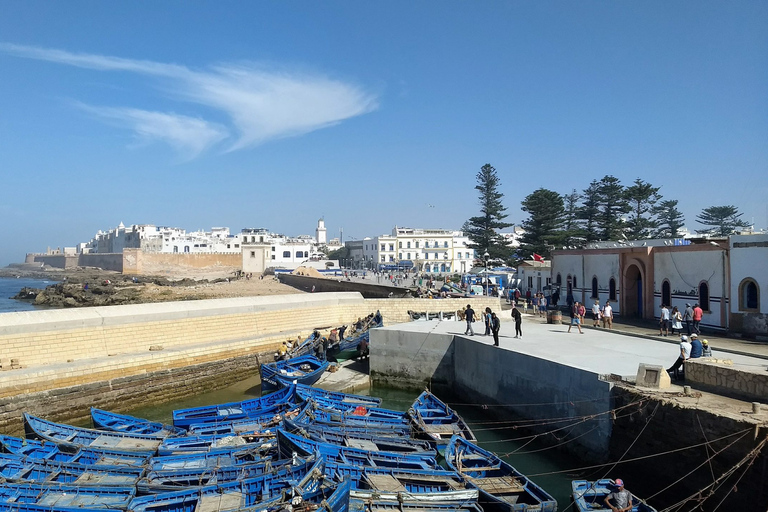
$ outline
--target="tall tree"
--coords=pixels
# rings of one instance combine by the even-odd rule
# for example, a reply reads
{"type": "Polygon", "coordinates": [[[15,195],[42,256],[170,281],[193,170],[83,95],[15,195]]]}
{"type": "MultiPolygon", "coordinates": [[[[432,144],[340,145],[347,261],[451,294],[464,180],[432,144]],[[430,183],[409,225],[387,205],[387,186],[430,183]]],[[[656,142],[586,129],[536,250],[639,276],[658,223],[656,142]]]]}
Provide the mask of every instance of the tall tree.
{"type": "Polygon", "coordinates": [[[600,239],[600,235],[598,231],[598,219],[600,212],[599,182],[593,179],[588,188],[583,190],[582,197],[582,203],[578,211],[578,217],[581,222],[581,226],[583,234],[587,242],[595,241],[600,239]]]}
{"type": "Polygon", "coordinates": [[[657,228],[652,237],[659,238],[677,238],[680,234],[680,230],[684,225],[684,216],[677,208],[678,200],[664,200],[659,203],[652,209],[652,213],[656,216],[657,222],[657,228]]]}
{"type": "Polygon", "coordinates": [[[583,245],[584,238],[582,229],[579,224],[579,201],[582,197],[574,188],[570,193],[562,196],[564,205],[563,220],[563,238],[566,244],[570,245],[574,244],[579,245],[583,245]]]}
{"type": "Polygon", "coordinates": [[[471,242],[469,246],[481,254],[487,251],[491,259],[502,259],[506,261],[510,259],[512,251],[498,231],[513,225],[503,221],[509,216],[505,213],[506,208],[502,203],[503,194],[499,191],[500,181],[493,166],[485,164],[476,175],[477,184],[475,188],[479,193],[479,199],[481,215],[472,217],[465,223],[467,235],[471,242]]]}
{"type": "Polygon", "coordinates": [[[634,240],[646,239],[651,237],[654,229],[658,228],[658,222],[653,218],[652,213],[654,207],[661,198],[659,193],[660,187],[654,187],[649,183],[637,178],[632,186],[626,188],[625,193],[625,197],[629,204],[630,209],[626,225],[626,233],[629,239],[634,240]]]}
{"type": "Polygon", "coordinates": [[[745,227],[749,227],[749,223],[740,219],[743,214],[738,212],[738,209],[731,204],[726,206],[713,206],[703,209],[701,213],[696,217],[697,222],[710,227],[702,230],[697,230],[697,233],[721,237],[726,237],[735,232],[736,228],[745,227]]]}
{"type": "Polygon", "coordinates": [[[619,179],[611,175],[607,175],[600,180],[598,187],[599,208],[600,212],[598,216],[598,225],[600,236],[602,240],[619,240],[624,228],[624,223],[622,216],[628,213],[630,209],[629,204],[625,196],[625,190],[619,179]]]}
{"type": "Polygon", "coordinates": [[[518,256],[524,259],[530,259],[534,253],[548,258],[554,245],[562,242],[563,211],[564,207],[563,197],[556,192],[546,189],[540,188],[526,197],[521,204],[521,209],[530,215],[522,224],[525,231],[520,240],[521,245],[518,251],[518,256]]]}

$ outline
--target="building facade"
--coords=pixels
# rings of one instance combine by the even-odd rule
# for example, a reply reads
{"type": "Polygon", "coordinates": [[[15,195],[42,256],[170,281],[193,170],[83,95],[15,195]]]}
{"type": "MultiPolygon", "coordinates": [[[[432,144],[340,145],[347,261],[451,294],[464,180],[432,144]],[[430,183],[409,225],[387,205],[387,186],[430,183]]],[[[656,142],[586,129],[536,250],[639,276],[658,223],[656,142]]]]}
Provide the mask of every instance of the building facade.
{"type": "Polygon", "coordinates": [[[418,229],[402,227],[395,227],[390,234],[367,238],[361,241],[355,241],[354,249],[361,250],[361,268],[378,269],[396,267],[430,273],[464,273],[470,270],[476,257],[475,251],[469,248],[469,239],[460,231],[437,229],[418,229]],[[362,242],[362,249],[357,249],[360,244],[356,242],[362,242]]]}

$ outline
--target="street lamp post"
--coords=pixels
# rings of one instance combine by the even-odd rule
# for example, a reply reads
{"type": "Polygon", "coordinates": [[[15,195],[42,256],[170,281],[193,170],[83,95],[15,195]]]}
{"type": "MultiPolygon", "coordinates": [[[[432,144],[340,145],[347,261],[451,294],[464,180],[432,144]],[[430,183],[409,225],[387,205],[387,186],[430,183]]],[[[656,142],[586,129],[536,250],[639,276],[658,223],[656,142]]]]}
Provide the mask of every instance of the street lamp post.
{"type": "Polygon", "coordinates": [[[485,279],[486,291],[485,295],[488,296],[488,262],[490,256],[488,252],[487,253],[487,249],[483,256],[484,257],[485,267],[485,279]]]}

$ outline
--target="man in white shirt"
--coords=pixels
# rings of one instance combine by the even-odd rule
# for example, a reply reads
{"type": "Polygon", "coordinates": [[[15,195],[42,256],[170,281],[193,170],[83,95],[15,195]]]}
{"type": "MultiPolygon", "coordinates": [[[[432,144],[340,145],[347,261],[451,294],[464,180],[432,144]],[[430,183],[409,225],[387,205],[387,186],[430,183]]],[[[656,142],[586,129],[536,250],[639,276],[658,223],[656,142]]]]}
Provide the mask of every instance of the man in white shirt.
{"type": "Polygon", "coordinates": [[[684,366],[684,362],[690,358],[691,350],[692,346],[688,339],[687,335],[682,335],[680,345],[680,354],[676,362],[666,371],[669,373],[677,380],[679,376],[679,369],[684,366]]]}
{"type": "Polygon", "coordinates": [[[609,301],[607,301],[602,311],[602,315],[603,327],[607,327],[609,330],[612,329],[612,323],[613,317],[612,308],[609,301]]]}
{"type": "Polygon", "coordinates": [[[660,327],[660,331],[659,335],[668,336],[669,329],[671,317],[670,316],[670,311],[665,304],[661,304],[660,327]]]}

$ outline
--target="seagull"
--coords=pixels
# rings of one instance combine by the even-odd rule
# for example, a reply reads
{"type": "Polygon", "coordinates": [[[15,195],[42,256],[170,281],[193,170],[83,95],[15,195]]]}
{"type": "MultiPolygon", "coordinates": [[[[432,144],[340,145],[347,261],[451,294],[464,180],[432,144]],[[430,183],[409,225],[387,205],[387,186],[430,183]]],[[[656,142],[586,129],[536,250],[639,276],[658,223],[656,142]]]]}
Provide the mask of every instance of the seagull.
{"type": "Polygon", "coordinates": [[[647,242],[643,242],[642,245],[643,247],[647,246],[647,242]]]}
{"type": "Polygon", "coordinates": [[[714,246],[718,246],[719,248],[719,244],[715,243],[717,242],[711,241],[709,243],[714,246]]]}
{"type": "Polygon", "coordinates": [[[434,208],[435,206],[431,204],[427,203],[427,206],[430,208],[434,208]]]}

